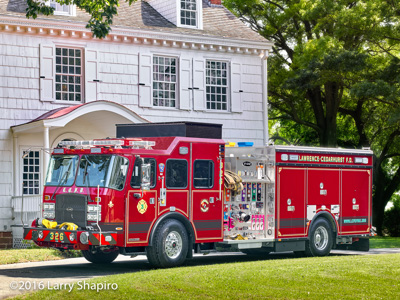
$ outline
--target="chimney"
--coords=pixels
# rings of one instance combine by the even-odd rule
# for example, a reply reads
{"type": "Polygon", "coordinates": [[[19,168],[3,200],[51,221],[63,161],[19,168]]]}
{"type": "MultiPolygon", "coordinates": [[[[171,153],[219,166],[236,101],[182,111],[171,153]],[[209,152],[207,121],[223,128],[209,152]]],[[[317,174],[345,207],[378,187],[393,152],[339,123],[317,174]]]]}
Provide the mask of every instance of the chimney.
{"type": "Polygon", "coordinates": [[[218,6],[222,5],[222,1],[220,0],[209,0],[209,3],[212,5],[220,5],[218,6]]]}

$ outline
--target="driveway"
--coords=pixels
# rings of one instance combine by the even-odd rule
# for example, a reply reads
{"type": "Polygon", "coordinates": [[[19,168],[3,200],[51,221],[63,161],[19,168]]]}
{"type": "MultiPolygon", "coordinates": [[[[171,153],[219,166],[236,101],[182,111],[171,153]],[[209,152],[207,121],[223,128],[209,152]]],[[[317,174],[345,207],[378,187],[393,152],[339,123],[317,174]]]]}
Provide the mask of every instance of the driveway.
{"type": "MultiPolygon", "coordinates": [[[[0,299],[3,299],[31,291],[43,289],[64,289],[69,290],[74,282],[74,288],[85,285],[85,281],[95,277],[141,271],[146,271],[152,269],[145,256],[138,256],[134,258],[120,255],[112,264],[106,265],[96,265],[88,262],[83,258],[75,258],[53,261],[24,263],[5,265],[0,265],[0,299]]],[[[190,266],[232,262],[241,262],[257,260],[261,257],[248,256],[240,252],[238,253],[224,253],[210,254],[206,256],[196,254],[192,260],[188,260],[185,265],[190,266]]],[[[400,253],[400,248],[395,248],[391,249],[372,249],[368,252],[364,252],[333,250],[331,255],[370,255],[394,253],[400,253]]],[[[271,254],[263,258],[267,259],[281,259],[294,257],[293,253],[287,253],[271,254]]],[[[106,282],[110,284],[109,289],[113,287],[113,282],[106,282]]]]}

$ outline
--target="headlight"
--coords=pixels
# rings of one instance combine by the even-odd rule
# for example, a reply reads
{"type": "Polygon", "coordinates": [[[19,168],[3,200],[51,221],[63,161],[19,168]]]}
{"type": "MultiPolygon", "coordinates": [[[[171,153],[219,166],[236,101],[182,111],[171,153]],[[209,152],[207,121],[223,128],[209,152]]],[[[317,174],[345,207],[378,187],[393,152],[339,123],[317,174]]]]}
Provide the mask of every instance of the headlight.
{"type": "Polygon", "coordinates": [[[55,203],[44,203],[43,206],[44,210],[43,213],[43,217],[47,219],[54,219],[55,217],[55,203]]]}
{"type": "Polygon", "coordinates": [[[38,238],[41,239],[43,238],[43,231],[39,231],[38,234],[38,238]]]}
{"type": "Polygon", "coordinates": [[[90,221],[97,221],[97,212],[99,216],[99,222],[101,219],[101,205],[88,205],[87,208],[87,220],[90,221]]]}
{"type": "Polygon", "coordinates": [[[73,233],[71,233],[69,237],[69,238],[72,243],[75,239],[75,234],[73,233]]]}
{"type": "Polygon", "coordinates": [[[53,212],[46,212],[46,210],[43,214],[43,217],[46,219],[54,219],[55,217],[55,213],[53,212]]]}
{"type": "MultiPolygon", "coordinates": [[[[87,216],[87,220],[90,221],[97,221],[97,216],[97,212],[95,213],[88,213],[87,216]]],[[[101,219],[101,214],[98,215],[99,217],[99,222],[101,219]]]]}

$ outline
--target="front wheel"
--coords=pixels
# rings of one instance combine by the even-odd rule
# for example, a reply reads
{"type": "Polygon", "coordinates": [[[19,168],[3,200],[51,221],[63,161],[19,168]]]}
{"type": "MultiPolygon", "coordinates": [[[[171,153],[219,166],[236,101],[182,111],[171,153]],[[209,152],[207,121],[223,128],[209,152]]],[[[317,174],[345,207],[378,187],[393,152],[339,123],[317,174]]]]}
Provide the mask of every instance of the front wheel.
{"type": "Polygon", "coordinates": [[[146,250],[148,259],[151,264],[156,267],[162,267],[162,268],[179,266],[185,261],[188,250],[188,235],[185,228],[181,222],[173,219],[168,219],[160,224],[156,229],[153,244],[152,246],[148,246],[146,250]]]}
{"type": "Polygon", "coordinates": [[[318,218],[312,226],[311,229],[308,243],[306,245],[306,254],[309,256],[325,256],[329,254],[333,246],[333,233],[330,225],[328,221],[323,218],[318,218]]]}
{"type": "Polygon", "coordinates": [[[107,251],[102,251],[94,252],[91,250],[83,250],[81,251],[86,260],[93,263],[98,264],[105,264],[113,262],[117,257],[119,255],[119,251],[115,249],[110,250],[106,252],[107,251]]]}

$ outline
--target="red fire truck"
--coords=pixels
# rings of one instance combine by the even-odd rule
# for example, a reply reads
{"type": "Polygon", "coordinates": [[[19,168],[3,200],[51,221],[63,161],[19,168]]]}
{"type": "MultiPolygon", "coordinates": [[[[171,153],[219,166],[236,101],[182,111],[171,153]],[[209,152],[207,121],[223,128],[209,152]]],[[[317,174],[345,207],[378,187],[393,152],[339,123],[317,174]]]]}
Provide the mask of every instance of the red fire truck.
{"type": "Polygon", "coordinates": [[[110,263],[120,254],[129,255],[145,254],[152,265],[159,267],[170,267],[179,265],[194,254],[221,250],[226,251],[241,251],[249,254],[288,251],[314,256],[328,255],[333,248],[368,251],[371,228],[372,192],[372,152],[368,150],[351,150],[282,146],[248,147],[226,147],[221,137],[221,125],[183,122],[143,124],[117,125],[117,138],[87,141],[65,141],[52,151],[43,194],[43,217],[33,221],[31,227],[24,228],[24,237],[43,247],[81,250],[87,260],[94,263],[110,263]]]}

